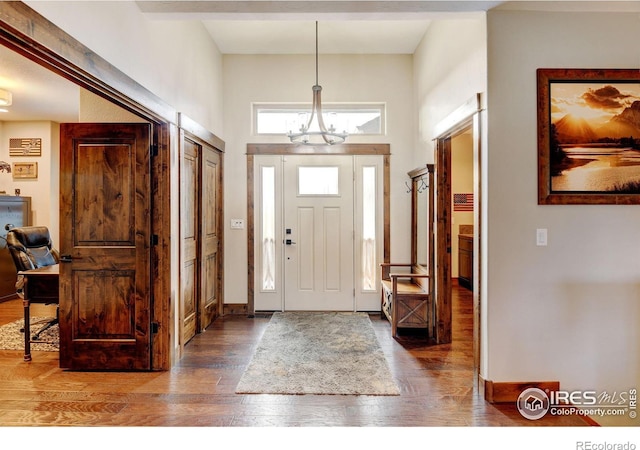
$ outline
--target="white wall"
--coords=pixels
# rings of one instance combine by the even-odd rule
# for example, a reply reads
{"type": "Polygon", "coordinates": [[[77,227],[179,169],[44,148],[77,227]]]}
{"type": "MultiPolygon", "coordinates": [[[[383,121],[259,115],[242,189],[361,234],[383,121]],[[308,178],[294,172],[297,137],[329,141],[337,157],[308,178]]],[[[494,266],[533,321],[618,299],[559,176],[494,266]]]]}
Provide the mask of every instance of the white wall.
{"type": "Polygon", "coordinates": [[[143,123],[147,121],[134,114],[87,90],[81,88],[79,91],[79,117],[77,121],[87,123],[143,123]]]}
{"type": "MultiPolygon", "coordinates": [[[[246,164],[246,143],[288,142],[286,136],[260,137],[251,134],[251,102],[295,102],[310,103],[312,98],[312,86],[315,82],[315,61],[313,55],[224,55],[224,96],[226,146],[225,169],[225,303],[247,303],[247,230],[230,229],[229,222],[232,218],[247,219],[246,164]]],[[[385,102],[387,109],[387,135],[382,137],[350,136],[347,143],[370,142],[391,143],[391,259],[396,262],[409,261],[410,245],[410,196],[406,192],[407,172],[415,167],[412,160],[415,133],[413,107],[412,55],[320,55],[319,68],[319,84],[323,86],[322,102],[385,102]]]]}
{"type": "Polygon", "coordinates": [[[640,218],[639,206],[587,205],[537,206],[536,68],[630,68],[639,66],[640,27],[637,14],[603,13],[560,13],[493,11],[488,14],[488,107],[489,115],[488,156],[488,256],[488,346],[486,378],[494,381],[559,380],[563,389],[589,389],[619,391],[640,386],[640,218]],[[548,228],[548,247],[536,247],[535,228],[548,228]]]}
{"type": "Polygon", "coordinates": [[[198,22],[174,20],[151,20],[146,18],[133,1],[26,1],[25,3],[163,100],[223,139],[222,88],[221,54],[203,26],[198,22]]]}
{"type": "Polygon", "coordinates": [[[476,19],[454,20],[441,20],[432,22],[414,55],[414,71],[415,95],[417,99],[417,125],[418,129],[416,151],[414,156],[416,166],[433,162],[433,139],[437,137],[436,126],[451,113],[477,94],[486,92],[486,31],[484,14],[476,19]]]}

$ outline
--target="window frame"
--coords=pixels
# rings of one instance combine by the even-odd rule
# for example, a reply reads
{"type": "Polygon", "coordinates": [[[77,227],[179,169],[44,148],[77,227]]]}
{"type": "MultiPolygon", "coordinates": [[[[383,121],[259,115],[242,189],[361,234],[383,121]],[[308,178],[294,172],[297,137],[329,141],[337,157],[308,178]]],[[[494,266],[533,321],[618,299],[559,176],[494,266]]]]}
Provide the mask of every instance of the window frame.
{"type": "MultiPolygon", "coordinates": [[[[275,111],[299,113],[309,113],[312,107],[311,103],[273,103],[253,102],[251,106],[252,124],[252,128],[251,132],[252,136],[280,136],[287,133],[289,130],[283,132],[263,133],[258,133],[258,120],[259,112],[264,110],[275,111]]],[[[386,136],[386,103],[381,102],[343,103],[324,103],[323,101],[322,106],[323,112],[346,111],[361,111],[363,112],[375,110],[380,112],[380,129],[379,133],[354,133],[351,135],[362,136],[386,136]]]]}

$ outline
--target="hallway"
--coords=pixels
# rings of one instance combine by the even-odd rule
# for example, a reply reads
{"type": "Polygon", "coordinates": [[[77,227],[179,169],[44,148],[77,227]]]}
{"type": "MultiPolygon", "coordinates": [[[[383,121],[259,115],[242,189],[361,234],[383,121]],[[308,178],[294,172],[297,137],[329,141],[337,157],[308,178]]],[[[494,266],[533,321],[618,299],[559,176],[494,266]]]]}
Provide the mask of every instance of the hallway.
{"type": "MultiPolygon", "coordinates": [[[[118,372],[66,372],[58,368],[58,354],[54,352],[34,352],[32,363],[23,363],[21,351],[0,351],[0,426],[62,426],[216,426],[227,427],[268,426],[287,427],[310,426],[345,427],[504,426],[585,426],[579,417],[548,417],[535,421],[524,419],[512,404],[492,405],[483,400],[473,382],[472,324],[471,293],[467,289],[454,287],[453,344],[430,346],[417,336],[404,335],[395,341],[390,335],[390,324],[375,314],[370,315],[374,329],[400,388],[402,395],[390,397],[298,395],[237,395],[234,390],[269,320],[266,316],[252,318],[229,316],[216,320],[207,331],[196,336],[186,347],[185,356],[171,371],[146,373],[118,372]]],[[[0,303],[0,324],[20,317],[22,310],[20,300],[0,303]]]]}

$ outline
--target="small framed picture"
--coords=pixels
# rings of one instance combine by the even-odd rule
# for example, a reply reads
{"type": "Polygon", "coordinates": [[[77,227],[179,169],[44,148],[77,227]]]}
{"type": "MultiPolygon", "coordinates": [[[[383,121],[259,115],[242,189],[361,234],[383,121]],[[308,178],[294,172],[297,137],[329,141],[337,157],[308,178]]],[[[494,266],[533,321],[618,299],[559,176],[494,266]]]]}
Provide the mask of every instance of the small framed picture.
{"type": "Polygon", "coordinates": [[[18,163],[14,163],[12,171],[14,179],[33,179],[37,178],[38,174],[37,167],[38,169],[37,162],[22,162],[18,163]]]}
{"type": "Polygon", "coordinates": [[[42,152],[42,138],[11,138],[9,146],[9,156],[16,156],[20,157],[25,156],[41,156],[42,152]]]}

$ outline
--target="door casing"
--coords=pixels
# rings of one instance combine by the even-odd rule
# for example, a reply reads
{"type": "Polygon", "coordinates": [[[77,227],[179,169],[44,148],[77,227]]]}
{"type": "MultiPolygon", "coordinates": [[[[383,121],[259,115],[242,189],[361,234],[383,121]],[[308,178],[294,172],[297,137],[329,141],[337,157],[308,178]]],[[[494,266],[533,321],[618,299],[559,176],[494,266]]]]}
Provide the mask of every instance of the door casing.
{"type": "Polygon", "coordinates": [[[482,204],[481,187],[481,129],[482,95],[478,93],[451,113],[436,127],[435,150],[436,172],[436,280],[436,319],[438,326],[436,332],[437,343],[451,343],[452,312],[451,293],[451,218],[452,212],[451,189],[451,138],[464,130],[471,128],[473,136],[474,174],[474,233],[473,316],[473,340],[474,368],[477,375],[479,371],[481,356],[481,293],[482,283],[481,250],[482,222],[480,213],[482,204]]]}
{"type": "Polygon", "coordinates": [[[379,155],[383,157],[383,199],[383,262],[389,262],[390,252],[390,219],[389,215],[390,207],[390,144],[344,144],[332,146],[323,146],[287,144],[247,144],[247,219],[248,249],[248,297],[247,312],[250,317],[255,316],[255,235],[254,210],[255,206],[254,189],[254,173],[255,157],[259,155],[314,155],[319,153],[319,148],[323,154],[345,155],[379,155]]]}

